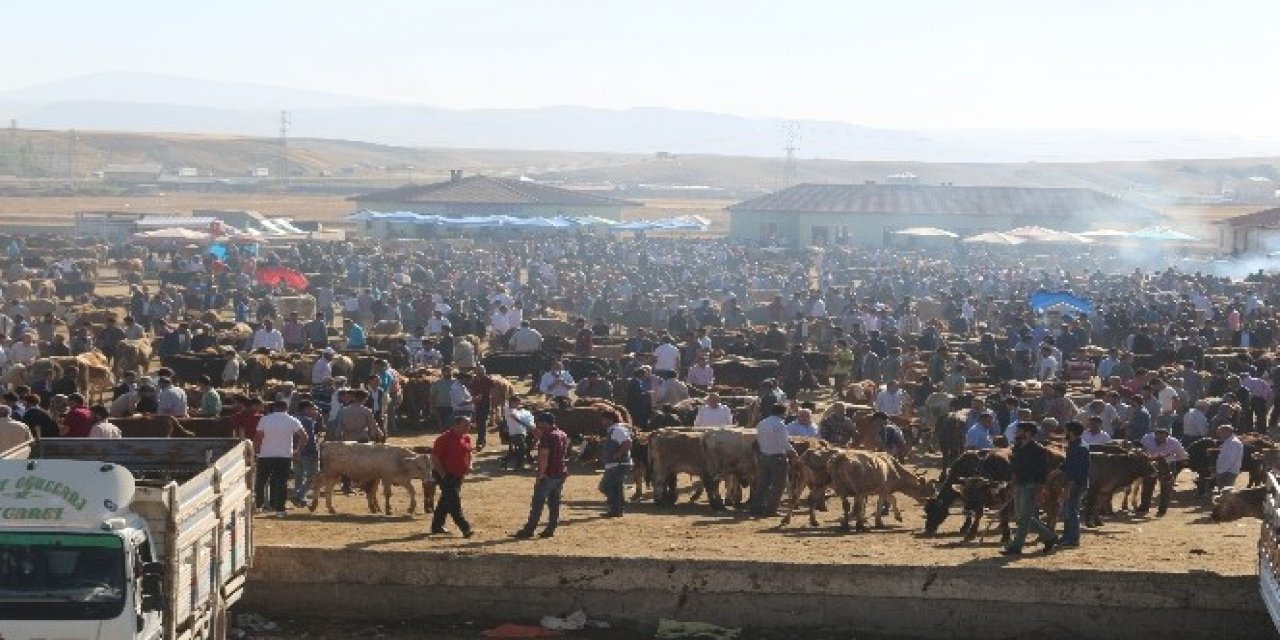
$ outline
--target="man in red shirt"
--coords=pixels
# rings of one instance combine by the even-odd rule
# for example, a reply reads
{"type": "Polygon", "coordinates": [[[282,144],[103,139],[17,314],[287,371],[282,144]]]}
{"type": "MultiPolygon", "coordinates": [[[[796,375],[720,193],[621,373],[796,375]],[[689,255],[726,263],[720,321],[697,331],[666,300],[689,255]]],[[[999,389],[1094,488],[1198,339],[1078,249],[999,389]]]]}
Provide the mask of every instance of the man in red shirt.
{"type": "Polygon", "coordinates": [[[540,519],[544,505],[549,508],[549,517],[548,524],[539,536],[545,538],[553,537],[558,523],[562,491],[568,472],[567,462],[568,440],[567,434],[556,425],[554,413],[542,413],[535,419],[540,433],[537,446],[538,456],[538,473],[531,504],[529,518],[524,528],[512,535],[516,538],[531,538],[540,519]]]}
{"type": "Polygon", "coordinates": [[[81,394],[75,393],[68,396],[69,409],[62,421],[61,433],[62,437],[89,437],[91,428],[96,421],[90,410],[85,404],[85,399],[81,394]]]}
{"type": "Polygon", "coordinates": [[[435,509],[430,530],[431,535],[450,533],[444,526],[446,517],[451,517],[465,538],[471,538],[474,532],[463,513],[460,492],[464,478],[470,472],[472,464],[473,444],[470,436],[471,422],[469,416],[456,416],[451,428],[436,438],[432,447],[433,473],[440,489],[440,496],[435,509]]]}
{"type": "Polygon", "coordinates": [[[477,366],[469,387],[475,409],[475,421],[477,430],[476,445],[476,451],[483,451],[486,445],[486,436],[490,420],[492,397],[495,384],[492,378],[488,375],[483,366],[477,366]]]}
{"type": "Polygon", "coordinates": [[[263,415],[261,409],[262,404],[260,398],[240,396],[238,399],[242,408],[230,417],[234,435],[251,441],[255,438],[259,421],[263,415]]]}

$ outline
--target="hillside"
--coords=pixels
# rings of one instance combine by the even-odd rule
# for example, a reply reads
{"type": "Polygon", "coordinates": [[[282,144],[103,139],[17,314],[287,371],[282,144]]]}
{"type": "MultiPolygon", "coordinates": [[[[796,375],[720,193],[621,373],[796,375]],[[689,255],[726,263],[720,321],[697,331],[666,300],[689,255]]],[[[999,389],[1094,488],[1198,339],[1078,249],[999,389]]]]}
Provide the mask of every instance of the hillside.
{"type": "MultiPolygon", "coordinates": [[[[305,138],[288,140],[289,171],[296,184],[326,185],[332,193],[355,192],[372,187],[442,179],[452,169],[497,175],[526,176],[573,186],[623,190],[638,194],[677,187],[702,186],[717,189],[683,191],[685,197],[737,198],[773,190],[783,186],[782,159],[704,155],[672,156],[575,152],[417,148],[337,140],[305,138]]],[[[1168,160],[1136,162],[1064,163],[936,163],[799,159],[796,164],[797,182],[844,182],[883,181],[890,173],[913,172],[925,184],[1085,187],[1126,196],[1153,205],[1185,197],[1216,193],[1250,176],[1266,176],[1280,183],[1280,157],[1213,160],[1168,160]]],[[[87,179],[110,164],[159,164],[170,177],[181,167],[195,167],[203,178],[244,177],[252,167],[268,167],[275,177],[282,151],[277,139],[193,134],[148,134],[88,131],[76,132],[74,146],[68,132],[12,129],[0,133],[0,174],[24,178],[65,179],[72,150],[77,179],[87,179]]],[[[165,189],[179,189],[182,185],[166,184],[165,189]]]]}
{"type": "Polygon", "coordinates": [[[1280,149],[1280,140],[1257,136],[1227,135],[1180,129],[926,129],[873,127],[853,122],[762,117],[645,105],[612,109],[570,104],[521,108],[445,108],[437,105],[400,103],[259,84],[217,81],[146,73],[96,73],[0,91],[0,122],[14,120],[24,128],[59,130],[167,131],[188,133],[272,137],[279,129],[281,109],[289,112],[291,132],[298,137],[355,140],[417,147],[483,149],[557,149],[583,152],[771,157],[782,153],[790,130],[798,135],[802,157],[862,161],[897,160],[936,162],[1106,161],[1177,157],[1224,158],[1273,154],[1280,149]]]}

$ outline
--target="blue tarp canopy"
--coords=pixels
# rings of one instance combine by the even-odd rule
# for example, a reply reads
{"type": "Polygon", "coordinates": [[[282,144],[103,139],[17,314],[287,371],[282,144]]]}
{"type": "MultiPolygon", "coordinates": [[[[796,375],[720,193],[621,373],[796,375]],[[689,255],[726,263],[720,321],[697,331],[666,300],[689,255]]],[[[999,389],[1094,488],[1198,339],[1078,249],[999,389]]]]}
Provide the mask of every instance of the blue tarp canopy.
{"type": "Polygon", "coordinates": [[[1095,309],[1093,304],[1090,300],[1075,295],[1068,291],[1062,291],[1052,292],[1041,290],[1029,296],[1028,302],[1035,313],[1041,313],[1050,308],[1057,307],[1066,307],[1081,313],[1093,314],[1095,309]]]}
{"type": "Polygon", "coordinates": [[[698,216],[684,216],[665,219],[642,220],[625,223],[618,223],[594,216],[574,217],[563,216],[549,217],[519,217],[504,215],[457,217],[448,217],[407,211],[391,212],[378,212],[365,210],[348,215],[345,219],[357,222],[365,222],[378,220],[419,224],[429,224],[447,227],[469,227],[473,228],[496,227],[517,227],[559,229],[607,225],[610,230],[624,231],[667,230],[705,230],[710,222],[698,216]]]}

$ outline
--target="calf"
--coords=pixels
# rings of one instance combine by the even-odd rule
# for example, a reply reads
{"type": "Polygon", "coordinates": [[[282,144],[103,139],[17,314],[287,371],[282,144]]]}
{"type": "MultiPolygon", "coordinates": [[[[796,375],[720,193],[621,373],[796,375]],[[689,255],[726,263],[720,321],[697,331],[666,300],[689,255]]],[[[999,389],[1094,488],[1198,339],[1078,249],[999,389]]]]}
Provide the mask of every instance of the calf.
{"type": "MultiPolygon", "coordinates": [[[[392,484],[405,487],[411,499],[407,512],[411,516],[417,509],[417,497],[412,480],[422,481],[424,498],[430,493],[432,480],[432,463],[429,455],[400,447],[381,444],[338,442],[328,442],[320,445],[320,471],[315,480],[315,492],[309,508],[315,512],[322,492],[325,497],[326,507],[331,514],[336,513],[332,505],[333,485],[345,476],[355,482],[366,486],[366,496],[370,513],[381,513],[375,495],[376,484],[382,482],[386,515],[391,515],[390,496],[392,484]]],[[[424,500],[424,511],[430,511],[430,502],[424,500]]]]}
{"type": "Polygon", "coordinates": [[[802,451],[797,447],[798,456],[789,461],[788,486],[788,509],[779,526],[786,526],[791,521],[802,490],[807,487],[809,491],[808,501],[809,505],[809,527],[817,527],[816,511],[826,509],[823,505],[827,488],[833,483],[829,469],[833,457],[839,454],[844,450],[827,445],[823,442],[815,440],[802,451]]]}
{"type": "Polygon", "coordinates": [[[1214,522],[1221,523],[1234,521],[1242,518],[1249,517],[1264,519],[1264,506],[1267,494],[1267,488],[1264,486],[1247,488],[1242,490],[1232,490],[1222,493],[1217,500],[1211,513],[1211,518],[1214,522]]]}
{"type": "Polygon", "coordinates": [[[703,483],[713,510],[723,510],[725,505],[720,493],[719,483],[722,478],[726,479],[731,500],[735,506],[742,506],[742,487],[750,484],[755,476],[755,454],[753,448],[756,433],[752,430],[725,428],[705,429],[702,441],[704,468],[703,483]]]}
{"type": "MultiPolygon", "coordinates": [[[[855,496],[853,509],[856,519],[856,530],[865,531],[865,511],[867,496],[877,495],[882,503],[890,503],[893,493],[903,493],[922,502],[936,497],[936,487],[921,475],[913,474],[900,462],[887,453],[847,450],[831,457],[828,467],[836,493],[841,498],[843,509],[841,529],[850,530],[851,509],[848,496],[855,496]]],[[[875,527],[880,528],[884,526],[880,509],[875,509],[875,527]]],[[[901,522],[901,515],[894,506],[895,518],[901,522]]]]}
{"type": "Polygon", "coordinates": [[[1082,520],[1086,526],[1095,527],[1101,525],[1100,506],[1111,502],[1114,493],[1127,487],[1136,481],[1157,477],[1157,468],[1154,462],[1139,452],[1113,453],[1090,452],[1089,485],[1084,496],[1082,509],[1083,513],[1082,520]]]}
{"type": "Polygon", "coordinates": [[[666,428],[652,432],[649,441],[649,465],[653,479],[654,503],[661,506],[672,506],[676,503],[677,495],[676,475],[680,473],[687,473],[703,480],[704,485],[708,484],[706,473],[706,462],[702,441],[705,434],[704,430],[673,428],[666,428]]]}

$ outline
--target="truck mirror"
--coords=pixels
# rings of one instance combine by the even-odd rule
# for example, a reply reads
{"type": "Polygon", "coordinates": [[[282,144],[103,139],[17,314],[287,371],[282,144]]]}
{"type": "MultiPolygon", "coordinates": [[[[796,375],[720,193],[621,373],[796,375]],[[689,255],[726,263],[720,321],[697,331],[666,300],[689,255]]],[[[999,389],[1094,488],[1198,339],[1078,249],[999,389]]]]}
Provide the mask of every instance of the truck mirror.
{"type": "Polygon", "coordinates": [[[162,606],[163,600],[163,586],[164,564],[159,562],[148,562],[143,564],[141,578],[142,610],[147,611],[159,610],[162,606]]]}

